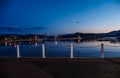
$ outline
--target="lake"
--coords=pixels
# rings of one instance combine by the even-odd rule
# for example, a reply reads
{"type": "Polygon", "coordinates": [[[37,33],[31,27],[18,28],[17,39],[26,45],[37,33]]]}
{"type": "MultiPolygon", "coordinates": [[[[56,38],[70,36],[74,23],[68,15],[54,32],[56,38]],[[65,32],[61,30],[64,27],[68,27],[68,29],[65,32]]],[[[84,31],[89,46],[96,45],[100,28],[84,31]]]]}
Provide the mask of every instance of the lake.
{"type": "Polygon", "coordinates": [[[16,44],[17,43],[6,43],[2,44],[1,42],[0,49],[0,57],[16,57],[16,45],[19,44],[20,48],[20,56],[23,57],[42,57],[42,44],[46,45],[45,46],[45,53],[46,57],[70,57],[70,44],[73,44],[73,56],[79,58],[100,58],[101,56],[101,43],[105,44],[104,45],[104,56],[105,58],[109,58],[120,57],[120,44],[119,42],[113,43],[112,43],[109,41],[101,41],[103,42],[95,41],[84,41],[80,42],[70,41],[50,41],[46,42],[20,42],[16,44]]]}

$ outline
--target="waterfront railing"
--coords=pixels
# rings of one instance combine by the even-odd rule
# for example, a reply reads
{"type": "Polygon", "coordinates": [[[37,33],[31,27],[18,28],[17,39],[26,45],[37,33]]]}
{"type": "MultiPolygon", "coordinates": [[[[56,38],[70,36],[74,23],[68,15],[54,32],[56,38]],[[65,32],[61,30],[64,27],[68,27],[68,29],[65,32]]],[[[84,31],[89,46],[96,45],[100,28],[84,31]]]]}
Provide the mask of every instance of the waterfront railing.
{"type": "MultiPolygon", "coordinates": [[[[120,47],[120,46],[117,46],[105,45],[102,43],[101,45],[91,46],[87,47],[74,45],[73,44],[62,46],[59,47],[70,47],[70,56],[68,57],[73,58],[74,58],[74,49],[73,51],[74,47],[81,48],[92,48],[101,47],[101,52],[100,50],[101,54],[100,58],[104,58],[104,46],[109,47],[120,47]]],[[[45,51],[46,47],[55,48],[54,46],[45,46],[45,44],[42,44],[41,49],[42,47],[42,58],[48,58],[46,56],[46,52],[45,51]]],[[[17,45],[17,58],[20,58],[20,47],[21,46],[17,45]]]]}
{"type": "MultiPolygon", "coordinates": [[[[99,58],[105,58],[105,54],[110,53],[112,52],[108,52],[105,50],[105,49],[109,47],[111,49],[113,49],[113,47],[118,47],[116,48],[120,49],[120,46],[115,45],[117,46],[115,46],[101,43],[100,45],[90,46],[89,46],[76,45],[72,43],[68,45],[63,45],[55,46],[43,44],[38,47],[38,50],[40,48],[41,49],[40,53],[41,51],[40,57],[38,54],[37,57],[45,58],[49,58],[49,56],[47,56],[47,53],[48,49],[47,48],[53,49],[54,51],[55,48],[59,48],[59,50],[66,47],[70,49],[67,49],[70,51],[66,51],[69,53],[67,57],[72,58],[77,58],[76,55],[75,51],[76,52],[77,52],[77,48],[79,52],[83,53],[83,54],[87,52],[82,51],[84,52],[81,51],[81,49],[84,50],[88,50],[88,53],[92,53],[91,54],[94,53],[92,54],[99,53],[99,55],[100,53],[99,58]],[[96,49],[97,48],[98,49],[99,47],[100,51],[96,52],[90,52],[89,49],[96,49]]],[[[36,46],[27,47],[29,46],[23,46],[22,46],[18,44],[17,46],[16,44],[16,51],[15,55],[16,53],[15,57],[19,58],[23,57],[22,54],[22,50],[20,50],[24,47],[24,49],[32,48],[36,46]]],[[[58,52],[57,55],[59,55],[58,52]]],[[[86,54],[86,55],[90,55],[88,54],[86,54]]],[[[111,53],[113,53],[116,54],[113,52],[111,53]]],[[[51,51],[50,49],[49,51],[51,51]]],[[[117,51],[119,51],[118,49],[117,51]]],[[[61,53],[63,53],[62,51],[61,53]]],[[[55,54],[54,56],[56,56],[55,54]]],[[[52,53],[51,54],[52,56],[52,53]]]]}

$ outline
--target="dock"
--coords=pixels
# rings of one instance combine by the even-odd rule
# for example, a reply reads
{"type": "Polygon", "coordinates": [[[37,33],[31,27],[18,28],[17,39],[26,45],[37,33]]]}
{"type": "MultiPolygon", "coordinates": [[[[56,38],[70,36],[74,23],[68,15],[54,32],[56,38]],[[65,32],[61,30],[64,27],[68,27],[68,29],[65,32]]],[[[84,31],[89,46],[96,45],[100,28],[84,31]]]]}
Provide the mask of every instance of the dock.
{"type": "Polygon", "coordinates": [[[120,58],[0,58],[0,78],[119,78],[120,76],[120,58]]]}

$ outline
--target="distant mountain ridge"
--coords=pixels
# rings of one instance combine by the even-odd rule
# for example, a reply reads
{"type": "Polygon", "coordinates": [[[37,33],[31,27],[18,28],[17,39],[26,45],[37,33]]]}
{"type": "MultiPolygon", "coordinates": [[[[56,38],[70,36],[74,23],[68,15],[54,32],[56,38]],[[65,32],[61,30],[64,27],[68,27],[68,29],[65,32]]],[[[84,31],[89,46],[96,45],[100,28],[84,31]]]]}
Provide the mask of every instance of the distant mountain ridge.
{"type": "Polygon", "coordinates": [[[116,30],[118,31],[112,31],[107,34],[112,34],[117,35],[115,34],[120,34],[120,30],[116,30]]]}
{"type": "Polygon", "coordinates": [[[10,38],[17,37],[19,39],[27,39],[31,38],[34,39],[36,35],[38,37],[36,38],[42,39],[46,39],[51,40],[65,38],[78,38],[79,37],[83,39],[96,39],[106,37],[117,37],[115,36],[120,37],[120,30],[116,30],[118,31],[113,31],[106,33],[84,33],[80,32],[65,34],[55,35],[51,35],[37,34],[1,34],[0,36],[0,40],[2,40],[6,38],[6,37],[10,38]]]}

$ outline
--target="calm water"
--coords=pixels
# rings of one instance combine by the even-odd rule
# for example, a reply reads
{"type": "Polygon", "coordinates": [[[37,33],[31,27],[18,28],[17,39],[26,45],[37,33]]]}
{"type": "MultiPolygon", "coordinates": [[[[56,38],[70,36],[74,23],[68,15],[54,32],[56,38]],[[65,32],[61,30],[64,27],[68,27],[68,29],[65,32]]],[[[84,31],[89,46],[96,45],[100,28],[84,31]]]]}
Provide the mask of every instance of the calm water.
{"type": "MultiPolygon", "coordinates": [[[[110,57],[108,58],[116,57],[120,57],[120,43],[116,42],[118,43],[112,43],[108,41],[104,42],[92,41],[87,41],[78,43],[69,41],[53,41],[51,42],[45,42],[45,47],[46,57],[69,57],[70,55],[70,44],[72,43],[74,46],[73,50],[74,52],[74,57],[87,57],[100,58],[101,54],[101,46],[100,46],[102,42],[105,46],[104,47],[104,55],[106,58],[110,57]],[[115,47],[116,46],[118,47],[115,47]]],[[[41,48],[43,43],[41,42],[37,43],[33,42],[35,43],[19,43],[20,47],[20,56],[23,57],[41,57],[42,55],[42,50],[41,48]]],[[[16,44],[12,43],[6,43],[5,42],[6,46],[2,46],[1,44],[0,48],[0,57],[16,57],[16,44]]]]}

